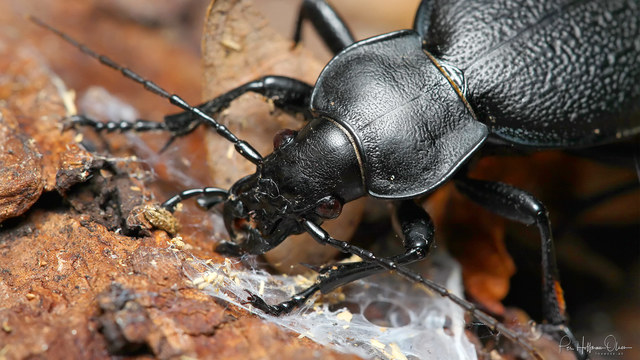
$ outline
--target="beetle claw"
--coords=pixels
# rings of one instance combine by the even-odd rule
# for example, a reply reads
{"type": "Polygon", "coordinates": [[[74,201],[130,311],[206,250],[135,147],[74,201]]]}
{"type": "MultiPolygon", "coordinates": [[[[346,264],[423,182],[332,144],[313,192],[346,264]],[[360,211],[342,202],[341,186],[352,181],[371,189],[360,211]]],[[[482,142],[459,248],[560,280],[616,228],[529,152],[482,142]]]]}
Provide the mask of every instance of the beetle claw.
{"type": "Polygon", "coordinates": [[[245,290],[249,295],[245,301],[241,303],[245,305],[248,304],[270,315],[277,316],[281,314],[282,310],[277,306],[273,306],[268,304],[259,296],[253,293],[248,290],[245,290]]]}
{"type": "Polygon", "coordinates": [[[178,136],[172,135],[169,139],[163,146],[159,151],[159,154],[163,154],[169,147],[174,141],[177,137],[178,136]]]}

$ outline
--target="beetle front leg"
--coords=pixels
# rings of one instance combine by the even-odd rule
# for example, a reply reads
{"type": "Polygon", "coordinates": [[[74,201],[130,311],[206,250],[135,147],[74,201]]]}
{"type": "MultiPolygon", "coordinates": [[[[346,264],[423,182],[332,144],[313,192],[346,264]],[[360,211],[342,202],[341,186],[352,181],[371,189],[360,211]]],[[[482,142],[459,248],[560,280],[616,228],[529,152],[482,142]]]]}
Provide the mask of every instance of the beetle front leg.
{"type": "MultiPolygon", "coordinates": [[[[498,182],[477,180],[461,177],[455,180],[457,189],[472,200],[489,210],[505,218],[528,225],[537,225],[541,237],[543,288],[543,316],[546,323],[542,328],[551,333],[561,334],[571,340],[574,349],[577,349],[577,341],[566,325],[565,303],[558,273],[555,255],[555,249],[547,210],[541,202],[529,193],[510,185],[498,182]]],[[[580,352],[579,356],[584,356],[580,352]]]]}
{"type": "MultiPolygon", "coordinates": [[[[197,106],[197,108],[207,114],[217,114],[230,106],[231,102],[246,93],[251,92],[258,93],[271,100],[276,107],[292,114],[302,113],[306,120],[310,118],[309,108],[311,96],[313,90],[312,86],[299,80],[287,77],[269,75],[246,83],[235,88],[215,98],[197,106]]],[[[164,121],[167,130],[171,132],[172,136],[168,143],[163,147],[163,151],[177,137],[185,135],[194,130],[202,121],[191,112],[187,111],[179,113],[165,116],[164,121]]]]}
{"type": "Polygon", "coordinates": [[[413,282],[422,284],[431,290],[443,297],[447,298],[484,324],[489,328],[514,342],[518,344],[537,360],[543,358],[529,342],[525,340],[521,334],[510,329],[498,322],[495,318],[480,310],[473,304],[457,296],[441,285],[423,277],[423,276],[402,266],[392,258],[382,258],[378,257],[369,251],[331,237],[324,229],[311,221],[303,220],[302,224],[305,230],[319,243],[329,245],[338,249],[345,253],[361,257],[366,263],[375,264],[381,268],[388,270],[394,271],[405,278],[413,282]]]}
{"type": "MultiPolygon", "coordinates": [[[[198,109],[207,114],[216,114],[230,106],[231,102],[247,92],[252,92],[260,94],[272,100],[275,106],[291,113],[301,113],[309,119],[309,107],[312,90],[312,86],[296,79],[280,76],[264,76],[264,77],[251,81],[197,106],[198,109]]],[[[169,131],[173,139],[188,134],[200,125],[202,121],[193,112],[186,111],[180,113],[164,116],[164,122],[157,122],[139,119],[132,123],[124,121],[118,121],[100,122],[83,115],[76,115],[69,118],[65,127],[74,126],[86,126],[91,127],[98,131],[138,131],[161,130],[169,131]]]]}
{"type": "MultiPolygon", "coordinates": [[[[336,288],[365,277],[388,270],[378,264],[367,261],[360,261],[329,266],[322,268],[315,284],[293,296],[291,299],[276,305],[269,305],[256,295],[251,293],[247,302],[271,315],[280,315],[288,313],[306,302],[317,290],[324,294],[330,292],[336,288]]],[[[434,227],[429,215],[420,207],[412,201],[404,201],[397,207],[397,215],[401,226],[405,253],[386,260],[399,265],[406,265],[422,259],[427,255],[433,243],[434,235],[434,227]]]]}
{"type": "MultiPolygon", "coordinates": [[[[230,106],[231,102],[246,93],[251,92],[258,93],[273,101],[275,106],[290,113],[302,113],[307,117],[313,86],[299,80],[290,77],[269,75],[251,81],[237,87],[215,98],[197,106],[199,109],[208,114],[216,114],[230,106]]],[[[176,127],[181,127],[185,120],[183,119],[191,119],[193,115],[188,112],[184,112],[176,114],[165,116],[165,122],[170,130],[174,131],[174,122],[176,127]]]]}
{"type": "Polygon", "coordinates": [[[324,0],[304,0],[301,5],[299,12],[294,34],[294,43],[297,44],[301,41],[302,27],[304,20],[308,19],[326,44],[331,50],[335,54],[355,42],[354,38],[347,26],[335,10],[324,0]]]}
{"type": "Polygon", "coordinates": [[[212,187],[208,187],[204,188],[198,188],[185,190],[167,200],[160,205],[169,211],[173,212],[178,203],[193,197],[198,197],[198,204],[205,209],[212,207],[226,200],[229,195],[228,191],[223,189],[212,187]]]}

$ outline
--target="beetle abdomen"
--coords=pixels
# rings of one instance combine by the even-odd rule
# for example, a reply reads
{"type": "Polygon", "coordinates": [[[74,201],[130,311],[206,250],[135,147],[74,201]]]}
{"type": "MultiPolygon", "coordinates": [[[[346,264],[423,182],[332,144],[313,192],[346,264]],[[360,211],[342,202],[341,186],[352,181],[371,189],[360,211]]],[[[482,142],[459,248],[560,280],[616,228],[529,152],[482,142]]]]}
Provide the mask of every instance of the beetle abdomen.
{"type": "Polygon", "coordinates": [[[614,141],[640,133],[640,6],[638,0],[545,1],[511,0],[498,2],[468,1],[451,1],[435,4],[429,29],[425,36],[428,48],[443,60],[462,69],[468,81],[469,98],[481,121],[488,125],[492,134],[516,145],[539,147],[577,147],[590,146],[614,141]]]}

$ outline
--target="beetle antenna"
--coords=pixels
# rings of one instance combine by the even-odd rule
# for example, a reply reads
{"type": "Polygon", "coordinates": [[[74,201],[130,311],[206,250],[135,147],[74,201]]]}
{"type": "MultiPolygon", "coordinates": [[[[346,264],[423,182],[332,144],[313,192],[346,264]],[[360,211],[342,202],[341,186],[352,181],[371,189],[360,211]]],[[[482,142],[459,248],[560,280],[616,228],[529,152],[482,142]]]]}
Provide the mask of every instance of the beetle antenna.
{"type": "Polygon", "coordinates": [[[158,85],[151,81],[144,78],[135,72],[117,63],[106,56],[97,53],[85,45],[79,42],[65,33],[53,27],[36,17],[30,15],[28,18],[34,23],[52,32],[82,52],[96,59],[101,63],[109,67],[122,73],[123,76],[140,84],[147,90],[169,100],[170,103],[194,115],[214,128],[216,132],[229,141],[234,144],[236,151],[255,165],[261,165],[263,157],[250,144],[243,140],[238,139],[227,127],[221,124],[198,108],[194,107],[189,104],[177,94],[171,94],[158,85]]]}
{"type": "Polygon", "coordinates": [[[336,248],[343,252],[358,256],[364,260],[375,264],[388,270],[394,271],[412,282],[422,284],[429,289],[450,300],[490,328],[490,329],[499,333],[506,338],[521,346],[531,355],[536,359],[543,360],[542,356],[537,351],[522,335],[508,328],[493,317],[485,312],[479,309],[472,303],[453,294],[445,287],[431,280],[425,278],[419,274],[401,266],[392,260],[378,257],[370,251],[354,246],[346,242],[338,240],[330,236],[323,228],[308,220],[302,220],[302,226],[314,239],[322,244],[327,244],[336,248]]]}

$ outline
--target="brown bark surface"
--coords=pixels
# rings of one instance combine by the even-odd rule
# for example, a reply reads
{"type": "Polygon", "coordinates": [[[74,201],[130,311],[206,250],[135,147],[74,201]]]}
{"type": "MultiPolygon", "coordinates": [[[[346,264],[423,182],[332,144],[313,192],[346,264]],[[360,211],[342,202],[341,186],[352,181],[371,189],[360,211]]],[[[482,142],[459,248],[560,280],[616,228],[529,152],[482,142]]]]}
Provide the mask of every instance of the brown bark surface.
{"type": "MultiPolygon", "coordinates": [[[[0,0],[0,359],[44,358],[57,359],[111,358],[118,353],[138,358],[299,359],[331,359],[354,358],[322,347],[211,298],[189,285],[182,268],[191,253],[201,258],[223,261],[212,249],[225,234],[219,215],[204,212],[188,201],[174,219],[155,212],[152,206],[184,188],[212,185],[225,187],[255,169],[229,149],[229,144],[202,128],[175,143],[163,154],[156,153],[169,138],[164,134],[98,135],[88,129],[62,131],[63,119],[77,107],[104,120],[111,109],[121,114],[128,107],[114,104],[113,95],[133,106],[141,118],[159,120],[177,109],[24,19],[31,13],[195,104],[265,74],[294,76],[312,84],[329,56],[308,28],[303,45],[293,49],[287,34],[293,26],[294,9],[289,1],[260,1],[256,7],[246,0],[219,0],[207,9],[203,1],[42,1],[0,0]],[[289,19],[269,22],[259,12],[278,18],[288,9],[289,19]],[[183,243],[171,239],[178,224],[183,243]],[[90,88],[95,85],[106,88],[111,95],[90,88]],[[153,229],[164,221],[163,230],[153,229]]],[[[525,261],[514,263],[504,241],[508,233],[525,249],[525,260],[538,256],[537,232],[511,225],[469,202],[447,185],[424,203],[436,223],[439,247],[446,245],[463,265],[466,294],[491,312],[526,324],[527,317],[502,305],[516,267],[526,267],[525,261]]],[[[554,224],[572,215],[570,204],[577,194],[592,194],[635,178],[631,171],[603,172],[602,167],[553,152],[522,159],[485,158],[475,165],[472,176],[512,183],[540,196],[550,210],[554,224]]],[[[635,271],[624,272],[637,262],[638,246],[621,236],[611,240],[611,248],[632,244],[629,253],[635,260],[601,254],[578,241],[560,241],[558,257],[564,269],[579,273],[576,288],[588,288],[596,281],[628,302],[604,294],[597,306],[613,312],[614,327],[622,334],[638,333],[636,294],[627,289],[635,271]]],[[[236,101],[218,119],[265,154],[270,153],[272,137],[278,129],[301,127],[301,121],[276,110],[258,96],[249,94],[236,101]]],[[[354,0],[333,3],[354,28],[357,39],[410,26],[416,1],[400,2],[354,0]]],[[[287,272],[298,263],[325,263],[336,254],[305,236],[297,236],[265,256],[273,268],[287,272]]],[[[637,192],[579,215],[578,224],[638,225],[640,204],[637,192]]],[[[326,224],[336,238],[349,239],[356,230],[365,203],[349,204],[340,220],[326,224]]],[[[538,297],[539,278],[533,278],[529,285],[538,297]]],[[[629,338],[618,339],[621,345],[640,347],[629,338]]],[[[554,352],[556,345],[549,342],[547,351],[554,352]]],[[[381,237],[370,235],[364,242],[381,237]]]]}

